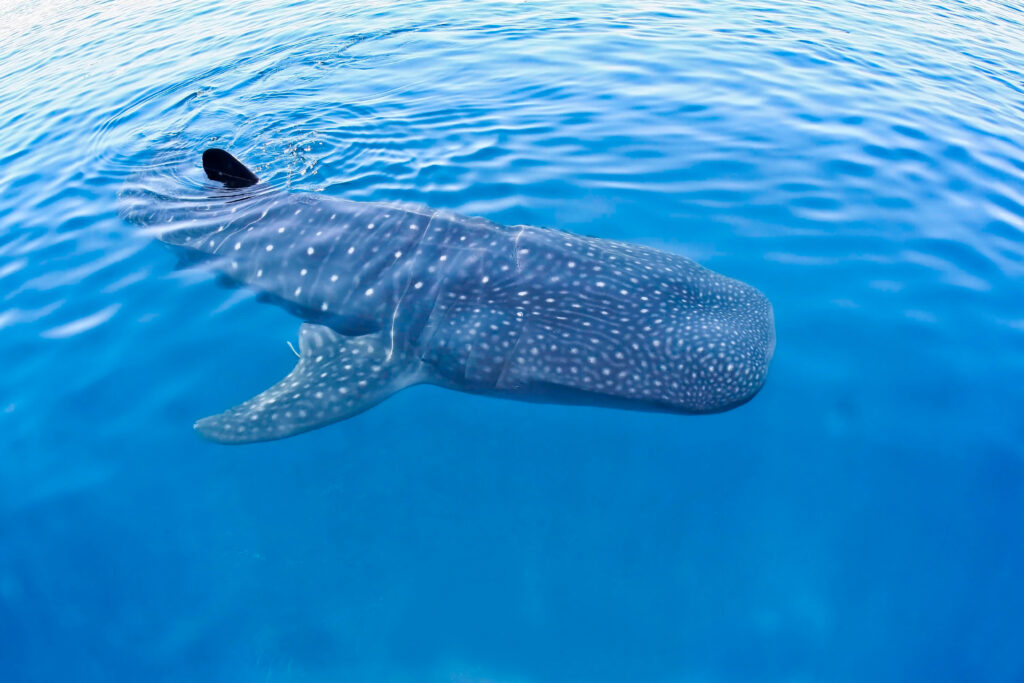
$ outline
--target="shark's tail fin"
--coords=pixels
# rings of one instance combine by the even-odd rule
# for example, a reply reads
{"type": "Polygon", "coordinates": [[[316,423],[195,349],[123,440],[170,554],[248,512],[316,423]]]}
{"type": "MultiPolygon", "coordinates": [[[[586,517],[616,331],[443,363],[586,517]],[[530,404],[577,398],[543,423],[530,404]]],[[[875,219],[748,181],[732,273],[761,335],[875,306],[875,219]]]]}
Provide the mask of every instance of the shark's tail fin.
{"type": "Polygon", "coordinates": [[[202,158],[204,171],[209,179],[223,183],[228,188],[241,188],[251,186],[259,182],[259,178],[239,161],[226,151],[216,148],[210,148],[205,151],[202,158]]]}

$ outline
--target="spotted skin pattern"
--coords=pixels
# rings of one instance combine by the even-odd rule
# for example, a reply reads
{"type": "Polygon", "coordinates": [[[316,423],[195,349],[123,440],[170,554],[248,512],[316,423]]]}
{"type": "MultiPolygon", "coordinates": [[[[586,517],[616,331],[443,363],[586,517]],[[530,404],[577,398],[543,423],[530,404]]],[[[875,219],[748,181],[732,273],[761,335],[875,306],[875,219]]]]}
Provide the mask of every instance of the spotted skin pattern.
{"type": "Polygon", "coordinates": [[[225,413],[196,423],[201,434],[218,442],[239,443],[280,438],[352,416],[407,385],[424,382],[469,392],[534,401],[598,405],[691,414],[725,411],[751,399],[763,385],[775,343],[771,303],[755,288],[711,271],[682,256],[640,246],[529,226],[507,226],[442,210],[350,201],[311,194],[288,193],[259,187],[226,192],[215,200],[158,200],[142,195],[126,199],[125,217],[154,229],[162,241],[209,263],[233,281],[254,288],[306,321],[300,336],[301,358],[293,373],[265,393],[225,413]]]}

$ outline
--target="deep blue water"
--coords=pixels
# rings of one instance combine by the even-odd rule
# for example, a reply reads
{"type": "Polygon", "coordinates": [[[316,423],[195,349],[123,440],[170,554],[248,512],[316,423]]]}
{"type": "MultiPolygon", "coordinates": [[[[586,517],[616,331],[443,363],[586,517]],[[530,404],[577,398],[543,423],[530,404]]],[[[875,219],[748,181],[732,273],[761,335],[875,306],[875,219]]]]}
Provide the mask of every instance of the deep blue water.
{"type": "Polygon", "coordinates": [[[2,681],[1024,681],[1024,12],[1013,2],[852,2],[542,3],[32,2],[13,0],[0,9],[0,673],[2,681]],[[211,144],[229,148],[276,186],[361,200],[396,200],[650,245],[683,254],[761,289],[773,301],[779,342],[766,387],[751,403],[724,415],[691,417],[509,402],[423,387],[407,390],[353,420],[285,441],[230,449],[201,441],[191,424],[263,390],[290,370],[298,320],[201,270],[176,270],[173,254],[118,217],[118,193],[136,173],[163,173],[193,191],[204,186],[198,155],[211,144]]]}

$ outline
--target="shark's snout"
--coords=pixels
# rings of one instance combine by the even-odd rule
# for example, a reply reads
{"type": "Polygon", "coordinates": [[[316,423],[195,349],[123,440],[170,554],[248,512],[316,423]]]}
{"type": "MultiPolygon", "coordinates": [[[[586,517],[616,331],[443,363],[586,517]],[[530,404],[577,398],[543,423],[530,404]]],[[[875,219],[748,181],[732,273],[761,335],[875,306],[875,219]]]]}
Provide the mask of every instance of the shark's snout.
{"type": "Polygon", "coordinates": [[[763,387],[774,352],[776,339],[773,310],[770,302],[761,292],[744,283],[715,274],[709,288],[703,292],[707,300],[715,302],[705,308],[704,316],[687,319],[681,324],[672,326],[676,338],[667,347],[674,362],[675,374],[669,386],[679,385],[674,394],[680,407],[687,412],[704,413],[724,412],[750,401],[763,387]]]}

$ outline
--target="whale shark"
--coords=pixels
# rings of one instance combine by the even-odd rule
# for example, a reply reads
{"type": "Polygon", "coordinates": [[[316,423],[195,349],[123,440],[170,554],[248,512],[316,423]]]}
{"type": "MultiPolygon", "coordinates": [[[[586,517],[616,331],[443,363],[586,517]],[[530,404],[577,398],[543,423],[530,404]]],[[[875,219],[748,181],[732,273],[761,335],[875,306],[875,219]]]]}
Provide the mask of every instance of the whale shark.
{"type": "Polygon", "coordinates": [[[385,203],[370,203],[273,188],[223,149],[206,149],[201,160],[210,184],[199,196],[170,197],[154,192],[125,192],[123,216],[149,229],[190,263],[204,262],[234,285],[248,287],[302,319],[295,369],[266,391],[227,410],[194,423],[200,435],[217,443],[240,444],[284,438],[353,417],[408,386],[425,383],[470,393],[535,402],[587,405],[684,414],[716,413],[741,406],[762,388],[775,345],[773,311],[769,300],[754,287],[710,270],[681,255],[638,245],[531,226],[509,226],[440,209],[385,203]]]}

